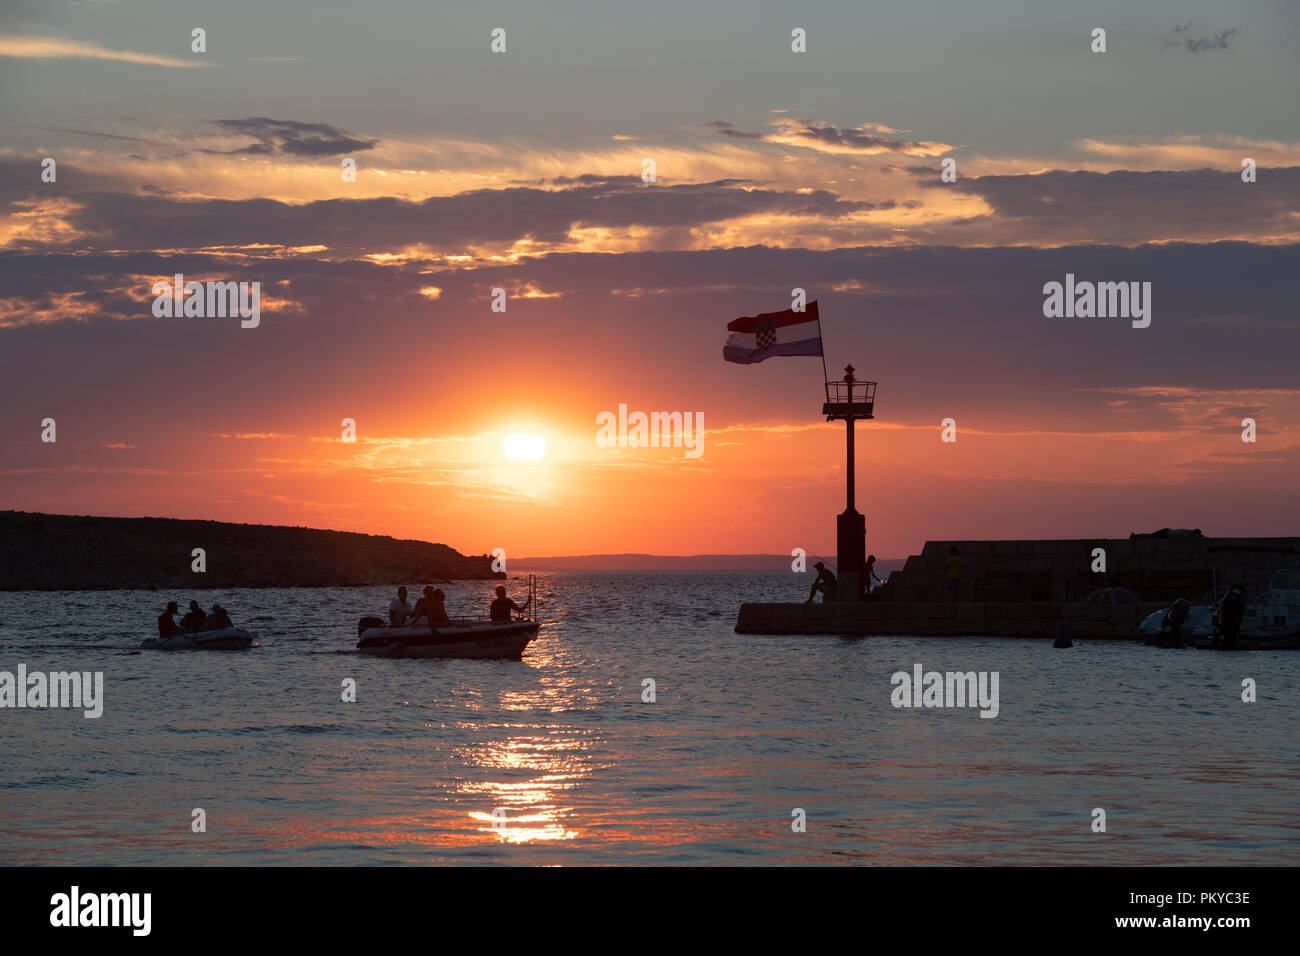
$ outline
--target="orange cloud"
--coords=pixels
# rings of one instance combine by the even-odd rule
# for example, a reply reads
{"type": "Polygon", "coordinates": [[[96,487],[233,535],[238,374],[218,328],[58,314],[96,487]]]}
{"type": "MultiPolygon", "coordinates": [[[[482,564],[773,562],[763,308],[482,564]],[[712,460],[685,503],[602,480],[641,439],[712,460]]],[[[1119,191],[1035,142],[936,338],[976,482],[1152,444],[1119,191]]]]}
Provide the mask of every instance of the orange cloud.
{"type": "Polygon", "coordinates": [[[85,59],[118,61],[147,66],[188,69],[205,67],[210,65],[198,59],[181,59],[173,57],[131,51],[111,50],[90,42],[53,37],[0,34],[0,56],[33,59],[85,59]]]}

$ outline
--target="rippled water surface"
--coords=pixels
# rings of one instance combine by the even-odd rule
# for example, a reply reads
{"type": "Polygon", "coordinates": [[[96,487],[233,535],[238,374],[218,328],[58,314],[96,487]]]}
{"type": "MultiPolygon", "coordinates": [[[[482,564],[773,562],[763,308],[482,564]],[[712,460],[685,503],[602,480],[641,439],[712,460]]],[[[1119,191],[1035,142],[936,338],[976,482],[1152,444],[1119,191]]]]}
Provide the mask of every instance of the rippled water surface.
{"type": "MultiPolygon", "coordinates": [[[[105,711],[99,720],[68,710],[0,710],[0,863],[233,864],[521,863],[1236,864],[1300,862],[1300,771],[1296,733],[1300,653],[1165,651],[1127,643],[1086,642],[1068,651],[1026,640],[737,636],[732,630],[739,601],[801,599],[790,574],[638,573],[539,574],[546,627],[521,662],[370,659],[352,653],[358,616],[387,607],[388,589],[239,590],[168,594],[161,592],[0,593],[0,669],[103,671],[105,711]],[[134,650],[168,599],[223,602],[237,623],[258,631],[262,647],[243,652],[162,653],[134,650]],[[890,675],[920,662],[926,669],[999,672],[1000,714],[985,720],[973,709],[894,709],[890,675]],[[1248,676],[1258,683],[1258,703],[1241,702],[1241,683],[1248,676]],[[208,833],[191,833],[191,811],[206,810],[208,833]],[[1090,832],[1094,807],[1107,813],[1107,833],[1090,832]],[[340,700],[346,677],[357,682],[358,702],[340,700]],[[792,832],[794,809],[806,811],[807,832],[792,832]],[[656,702],[642,702],[645,680],[655,681],[656,702]]],[[[452,611],[484,608],[491,587],[484,582],[444,585],[452,611]]]]}

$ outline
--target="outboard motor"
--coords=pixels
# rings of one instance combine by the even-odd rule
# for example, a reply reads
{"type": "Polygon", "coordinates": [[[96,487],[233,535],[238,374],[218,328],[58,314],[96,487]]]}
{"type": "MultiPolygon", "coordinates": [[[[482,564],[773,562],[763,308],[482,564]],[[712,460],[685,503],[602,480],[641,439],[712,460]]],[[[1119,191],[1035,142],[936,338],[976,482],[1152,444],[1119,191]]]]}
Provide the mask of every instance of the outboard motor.
{"type": "Polygon", "coordinates": [[[367,630],[374,628],[381,628],[386,625],[386,621],[382,618],[374,616],[366,616],[359,619],[357,634],[359,638],[367,630]]]}

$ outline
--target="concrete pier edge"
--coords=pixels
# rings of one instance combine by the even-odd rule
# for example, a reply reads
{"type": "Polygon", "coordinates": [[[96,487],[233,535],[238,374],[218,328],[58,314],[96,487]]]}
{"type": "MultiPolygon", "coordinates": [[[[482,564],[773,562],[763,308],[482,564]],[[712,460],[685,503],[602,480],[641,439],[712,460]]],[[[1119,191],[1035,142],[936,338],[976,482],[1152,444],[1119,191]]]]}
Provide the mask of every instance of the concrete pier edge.
{"type": "Polygon", "coordinates": [[[734,632],[749,635],[831,635],[971,637],[1054,638],[1063,622],[1071,638],[1135,639],[1139,623],[1152,612],[1168,606],[1162,602],[1097,605],[1068,604],[1051,602],[1012,604],[958,603],[936,604],[865,601],[808,604],[790,603],[742,603],[734,632]]]}

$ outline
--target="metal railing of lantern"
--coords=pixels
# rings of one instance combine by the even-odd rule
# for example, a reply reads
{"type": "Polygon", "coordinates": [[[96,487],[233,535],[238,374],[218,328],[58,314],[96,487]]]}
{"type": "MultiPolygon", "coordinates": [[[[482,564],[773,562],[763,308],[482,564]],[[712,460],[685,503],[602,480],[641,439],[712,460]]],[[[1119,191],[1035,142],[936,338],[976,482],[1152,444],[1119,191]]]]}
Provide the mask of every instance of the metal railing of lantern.
{"type": "Polygon", "coordinates": [[[877,383],[873,381],[847,381],[840,379],[825,382],[826,400],[823,411],[829,420],[842,419],[850,416],[856,419],[869,419],[873,417],[874,400],[877,383]]]}

